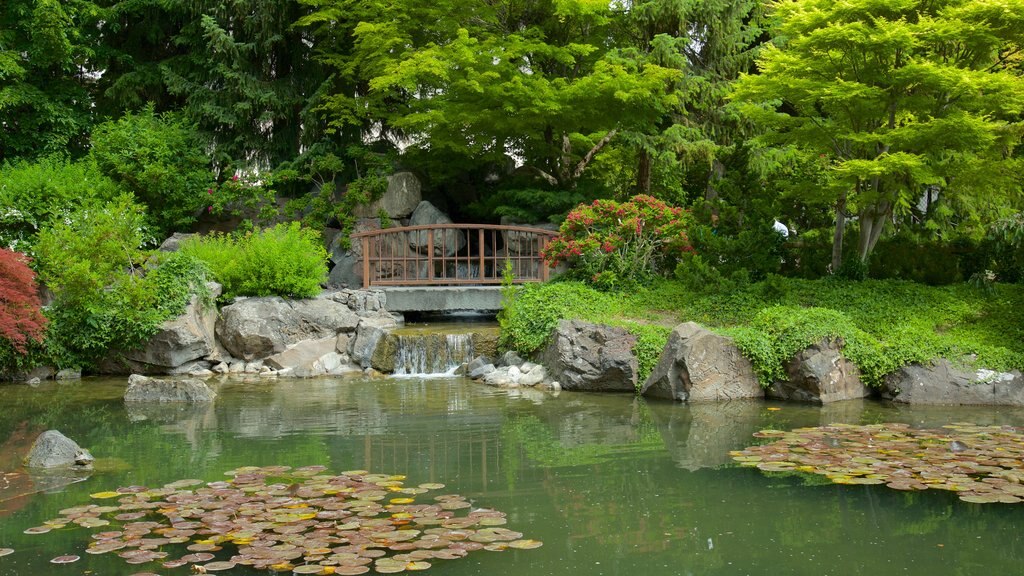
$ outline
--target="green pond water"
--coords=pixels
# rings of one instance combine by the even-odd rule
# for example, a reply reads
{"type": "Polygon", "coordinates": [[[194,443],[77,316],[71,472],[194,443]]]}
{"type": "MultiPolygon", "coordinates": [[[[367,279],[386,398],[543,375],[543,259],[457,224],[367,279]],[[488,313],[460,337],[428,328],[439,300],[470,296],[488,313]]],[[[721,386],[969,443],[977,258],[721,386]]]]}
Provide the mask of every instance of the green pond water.
{"type": "MultiPolygon", "coordinates": [[[[331,474],[353,469],[407,476],[406,485],[437,481],[480,506],[507,512],[509,528],[545,543],[539,550],[473,551],[467,558],[435,562],[428,575],[785,575],[1017,574],[1024,559],[1023,506],[966,504],[945,491],[899,492],[880,486],[810,485],[795,477],[773,477],[731,464],[728,452],[754,443],[751,433],[766,427],[783,428],[834,423],[902,422],[931,427],[954,422],[1024,425],[1024,412],[1000,409],[913,409],[869,402],[853,402],[821,408],[754,402],[687,406],[638,400],[629,396],[496,390],[462,379],[406,379],[316,379],[218,383],[218,400],[209,407],[129,409],[119,400],[127,381],[86,379],[80,383],[0,386],[0,463],[7,486],[0,484],[0,545],[17,551],[0,559],[0,575],[125,575],[149,571],[163,575],[190,574],[188,567],[166,570],[157,563],[132,567],[113,554],[83,554],[95,529],[67,528],[36,536],[22,532],[58,515],[58,510],[92,502],[89,494],[134,484],[155,487],[184,478],[224,480],[223,472],[244,465],[325,465],[331,474]],[[98,468],[84,481],[64,486],[57,480],[16,474],[18,461],[28,448],[24,439],[46,428],[57,428],[93,452],[98,468]],[[76,564],[52,565],[49,559],[66,553],[83,556],[76,564]]],[[[269,574],[240,566],[221,574],[269,574]]],[[[172,559],[186,552],[168,545],[172,559]]]]}

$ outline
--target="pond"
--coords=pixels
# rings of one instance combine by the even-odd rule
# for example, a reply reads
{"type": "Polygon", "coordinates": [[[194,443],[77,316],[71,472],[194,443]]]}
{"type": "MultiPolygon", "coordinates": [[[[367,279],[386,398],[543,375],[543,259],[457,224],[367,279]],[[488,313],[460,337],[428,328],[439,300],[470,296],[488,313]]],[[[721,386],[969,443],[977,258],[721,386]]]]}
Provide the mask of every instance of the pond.
{"type": "MultiPolygon", "coordinates": [[[[463,559],[435,562],[429,573],[451,575],[760,575],[955,574],[1016,573],[1024,558],[1024,538],[1020,538],[1021,505],[982,505],[959,502],[954,494],[935,491],[899,492],[880,486],[813,485],[795,477],[775,477],[731,464],[728,452],[753,444],[752,432],[768,427],[783,429],[819,424],[893,422],[932,427],[953,422],[1024,425],[1024,412],[1003,409],[941,408],[920,409],[857,401],[821,408],[759,402],[694,405],[646,402],[627,396],[492,389],[461,378],[357,379],[225,381],[217,385],[219,396],[213,406],[159,410],[126,408],[120,399],[126,380],[87,379],[78,383],[0,386],[0,469],[10,473],[28,449],[26,438],[45,428],[57,428],[93,452],[98,469],[83,481],[21,497],[28,491],[45,489],[44,480],[8,476],[18,485],[0,488],[0,545],[16,551],[0,559],[0,575],[125,575],[148,571],[165,575],[190,574],[188,567],[165,569],[158,563],[131,567],[112,554],[84,555],[92,531],[75,526],[33,536],[22,532],[58,515],[59,510],[92,502],[90,494],[131,485],[155,487],[180,479],[225,480],[224,472],[242,466],[326,466],[331,474],[354,469],[408,476],[407,484],[445,483],[445,492],[466,496],[473,505],[507,512],[508,527],[545,544],[536,550],[476,551],[463,559]],[[50,559],[67,553],[83,556],[74,564],[52,565],[50,559]]],[[[268,574],[240,566],[222,574],[268,574]]]]}

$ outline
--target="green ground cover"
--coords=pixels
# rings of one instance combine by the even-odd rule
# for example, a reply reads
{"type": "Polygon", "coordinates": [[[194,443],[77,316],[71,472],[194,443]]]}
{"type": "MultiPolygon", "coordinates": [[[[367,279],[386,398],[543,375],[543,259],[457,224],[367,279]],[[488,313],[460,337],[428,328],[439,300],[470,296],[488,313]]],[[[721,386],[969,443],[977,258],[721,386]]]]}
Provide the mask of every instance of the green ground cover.
{"type": "Polygon", "coordinates": [[[999,285],[987,292],[965,285],[935,287],[895,280],[842,281],[789,279],[776,276],[726,293],[702,294],[689,291],[676,281],[662,281],[628,292],[602,292],[577,282],[559,282],[521,287],[499,318],[502,327],[501,346],[529,354],[539,349],[559,319],[580,319],[626,327],[638,337],[636,352],[640,362],[641,383],[654,367],[673,325],[691,320],[734,338],[741,350],[752,360],[764,384],[782,375],[782,361],[827,336],[845,340],[845,355],[859,367],[866,383],[878,386],[884,376],[902,366],[941,357],[990,369],[1024,369],[1024,285],[999,285]]]}

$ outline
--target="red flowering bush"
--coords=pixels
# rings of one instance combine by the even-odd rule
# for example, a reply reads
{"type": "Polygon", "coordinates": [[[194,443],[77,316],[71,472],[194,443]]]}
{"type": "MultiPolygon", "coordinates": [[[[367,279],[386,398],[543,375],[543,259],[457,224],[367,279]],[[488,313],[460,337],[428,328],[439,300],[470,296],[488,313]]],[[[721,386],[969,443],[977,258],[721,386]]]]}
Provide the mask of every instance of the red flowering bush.
{"type": "Polygon", "coordinates": [[[647,195],[639,195],[624,203],[608,200],[596,200],[591,204],[582,204],[570,212],[559,231],[559,235],[548,244],[543,254],[545,261],[552,266],[565,262],[570,266],[569,275],[604,289],[614,289],[634,284],[653,275],[665,275],[673,271],[677,261],[682,254],[693,251],[687,233],[691,220],[688,212],[647,195]]]}
{"type": "Polygon", "coordinates": [[[29,344],[41,342],[46,325],[46,319],[41,312],[39,298],[36,290],[35,275],[28,265],[28,258],[20,253],[0,248],[0,370],[7,364],[17,364],[17,360],[11,352],[22,356],[28,353],[29,344]]]}

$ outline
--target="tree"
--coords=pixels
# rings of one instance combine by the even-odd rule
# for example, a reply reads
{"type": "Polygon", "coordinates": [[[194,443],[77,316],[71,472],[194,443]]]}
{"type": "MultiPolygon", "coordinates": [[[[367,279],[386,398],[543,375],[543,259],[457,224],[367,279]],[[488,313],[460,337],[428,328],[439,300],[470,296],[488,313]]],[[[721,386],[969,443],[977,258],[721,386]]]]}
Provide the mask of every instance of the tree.
{"type": "Polygon", "coordinates": [[[29,344],[33,342],[38,343],[42,341],[47,319],[41,314],[40,303],[34,273],[28,265],[28,258],[20,253],[0,248],[0,366],[6,363],[4,348],[11,348],[15,353],[23,355],[27,353],[29,344]]]}
{"type": "Polygon", "coordinates": [[[88,133],[92,122],[90,86],[97,70],[92,61],[101,11],[89,0],[6,0],[0,4],[0,159],[32,158],[57,153],[81,153],[86,147],[88,133]]]}
{"type": "Polygon", "coordinates": [[[347,0],[304,0],[317,10],[299,22],[312,28],[321,48],[321,58],[337,71],[338,83],[323,105],[336,129],[352,129],[384,135],[433,151],[449,151],[484,162],[500,162],[507,154],[523,159],[530,170],[555,188],[572,189],[594,158],[623,130],[651,123],[661,108],[675,99],[668,89],[680,72],[612,52],[612,23],[625,15],[617,4],[580,0],[509,2],[478,2],[469,0],[374,2],[347,0]]]}
{"type": "Polygon", "coordinates": [[[840,265],[843,232],[848,215],[855,215],[859,226],[858,256],[863,263],[870,256],[888,221],[908,214],[927,187],[936,187],[949,210],[997,210],[1007,204],[1007,195],[1020,194],[1020,182],[1015,180],[1020,161],[1011,156],[1022,135],[1021,113],[1024,108],[1024,79],[1009,67],[1024,45],[1024,3],[1020,0],[847,0],[790,0],[771,3],[770,12],[776,22],[772,42],[758,58],[759,74],[746,75],[737,82],[733,97],[747,104],[743,110],[769,130],[761,140],[768,144],[789,145],[821,157],[828,164],[829,200],[835,213],[833,271],[840,265]]]}

